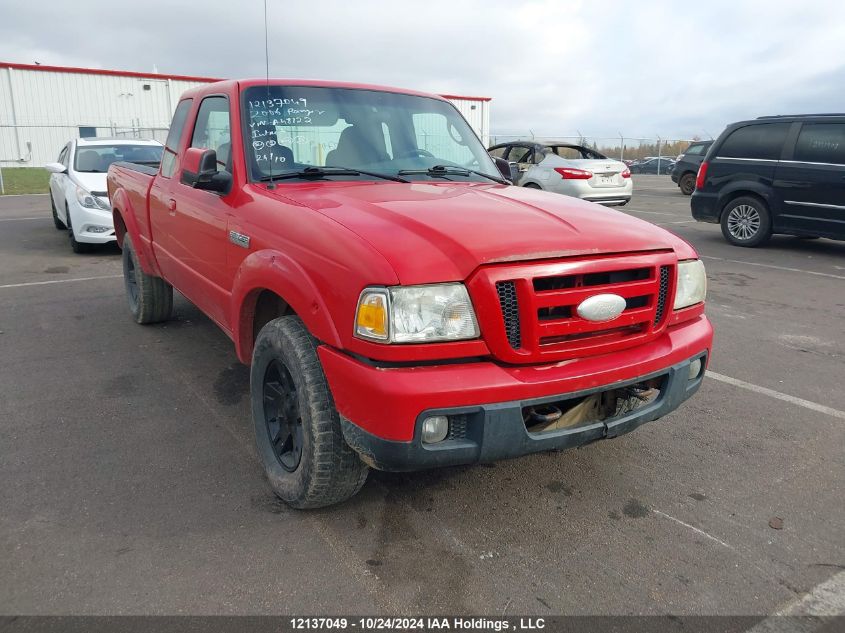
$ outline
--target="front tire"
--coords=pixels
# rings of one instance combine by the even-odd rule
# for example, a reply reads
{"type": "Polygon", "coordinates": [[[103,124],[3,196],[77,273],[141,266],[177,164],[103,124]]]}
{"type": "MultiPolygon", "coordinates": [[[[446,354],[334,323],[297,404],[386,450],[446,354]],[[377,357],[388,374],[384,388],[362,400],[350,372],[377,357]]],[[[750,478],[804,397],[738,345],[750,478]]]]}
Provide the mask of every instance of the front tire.
{"type": "Polygon", "coordinates": [[[318,508],[342,502],[356,494],[367,480],[368,468],[343,438],[339,417],[316,351],[316,343],[298,316],[290,315],[278,318],[266,324],[258,335],[253,354],[250,379],[252,410],[257,448],[270,484],[275,494],[292,507],[301,509],[318,508]]]}
{"type": "Polygon", "coordinates": [[[540,186],[534,183],[528,183],[523,186],[526,188],[528,188],[540,190],[541,188],[540,186]]]}
{"type": "Polygon", "coordinates": [[[122,257],[124,280],[130,311],[135,321],[140,324],[147,324],[165,321],[172,317],[173,289],[171,285],[161,278],[145,274],[139,263],[131,238],[127,233],[124,237],[122,249],[122,257]]]}
{"type": "Polygon", "coordinates": [[[51,209],[54,225],[57,230],[66,230],[67,228],[64,222],[58,217],[57,210],[55,204],[53,200],[52,194],[50,194],[51,209]]]}
{"type": "Polygon", "coordinates": [[[70,243],[73,252],[77,254],[82,254],[91,252],[92,248],[91,244],[79,242],[76,240],[72,224],[69,208],[66,206],[67,229],[70,243]]]}
{"type": "Polygon", "coordinates": [[[768,241],[772,233],[771,215],[766,205],[758,198],[747,196],[743,196],[733,199],[724,207],[721,218],[721,227],[723,235],[728,242],[734,245],[744,247],[757,247],[768,241]]]}
{"type": "Polygon", "coordinates": [[[695,188],[696,176],[691,173],[685,173],[681,178],[679,182],[679,187],[683,195],[690,196],[694,192],[695,188]]]}

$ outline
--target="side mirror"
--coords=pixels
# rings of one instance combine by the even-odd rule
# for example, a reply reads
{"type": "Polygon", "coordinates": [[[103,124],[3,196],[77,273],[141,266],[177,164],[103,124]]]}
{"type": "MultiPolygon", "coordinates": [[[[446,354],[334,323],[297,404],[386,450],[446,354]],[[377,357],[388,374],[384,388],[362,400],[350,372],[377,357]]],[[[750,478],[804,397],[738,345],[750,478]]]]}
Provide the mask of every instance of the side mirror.
{"type": "Polygon", "coordinates": [[[47,163],[44,167],[48,172],[57,174],[62,173],[66,173],[67,169],[63,164],[56,162],[51,163],[47,163]]]}
{"type": "Polygon", "coordinates": [[[511,182],[514,182],[514,175],[509,163],[502,158],[494,157],[494,162],[503,177],[511,182]]]}
{"type": "Polygon", "coordinates": [[[181,182],[196,189],[205,190],[220,193],[227,193],[231,187],[232,175],[225,171],[218,171],[216,150],[197,148],[189,148],[186,152],[183,162],[181,182]]]}

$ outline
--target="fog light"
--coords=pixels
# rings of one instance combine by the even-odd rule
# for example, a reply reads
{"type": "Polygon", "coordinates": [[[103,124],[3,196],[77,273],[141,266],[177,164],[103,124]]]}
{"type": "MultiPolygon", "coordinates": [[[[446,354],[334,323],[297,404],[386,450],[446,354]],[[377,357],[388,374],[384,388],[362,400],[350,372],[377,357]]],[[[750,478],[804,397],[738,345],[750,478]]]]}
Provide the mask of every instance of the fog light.
{"type": "Polygon", "coordinates": [[[428,417],[423,421],[422,430],[422,439],[423,443],[435,443],[443,441],[447,437],[449,429],[449,422],[447,416],[438,415],[428,417]]]}
{"type": "Polygon", "coordinates": [[[110,231],[111,229],[110,227],[97,225],[89,225],[85,227],[83,232],[98,233],[104,233],[110,231]]]}
{"type": "Polygon", "coordinates": [[[700,375],[702,367],[702,358],[697,358],[690,363],[689,367],[689,371],[688,380],[694,380],[700,375]]]}

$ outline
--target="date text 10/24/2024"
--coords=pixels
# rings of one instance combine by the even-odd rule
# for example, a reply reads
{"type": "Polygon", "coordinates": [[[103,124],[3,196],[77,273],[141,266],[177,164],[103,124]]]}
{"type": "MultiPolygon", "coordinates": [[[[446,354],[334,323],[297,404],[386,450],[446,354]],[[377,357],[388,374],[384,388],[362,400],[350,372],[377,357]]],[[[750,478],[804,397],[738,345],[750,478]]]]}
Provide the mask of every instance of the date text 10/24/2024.
{"type": "Polygon", "coordinates": [[[511,619],[507,618],[459,617],[363,617],[353,618],[331,617],[294,617],[289,620],[292,630],[346,630],[351,629],[366,630],[430,631],[441,630],[476,631],[541,630],[545,628],[545,620],[541,618],[524,617],[511,619]]]}

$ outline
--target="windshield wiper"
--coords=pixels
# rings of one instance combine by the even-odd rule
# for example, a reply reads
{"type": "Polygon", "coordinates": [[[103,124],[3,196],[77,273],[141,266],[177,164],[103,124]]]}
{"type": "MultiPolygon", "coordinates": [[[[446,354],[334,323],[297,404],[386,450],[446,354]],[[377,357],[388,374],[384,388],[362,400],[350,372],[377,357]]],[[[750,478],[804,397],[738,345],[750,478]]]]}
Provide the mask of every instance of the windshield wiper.
{"type": "Polygon", "coordinates": [[[257,180],[261,182],[270,182],[279,180],[296,178],[315,179],[321,179],[327,176],[362,175],[398,182],[409,183],[409,180],[397,176],[343,167],[319,167],[311,166],[301,170],[284,172],[278,174],[263,176],[257,180]]]}
{"type": "Polygon", "coordinates": [[[455,166],[436,165],[427,169],[413,170],[400,170],[397,174],[403,175],[426,174],[435,177],[440,177],[448,175],[457,175],[466,176],[473,174],[483,177],[502,184],[506,184],[510,185],[511,183],[501,178],[490,175],[483,172],[467,168],[455,166]]]}

